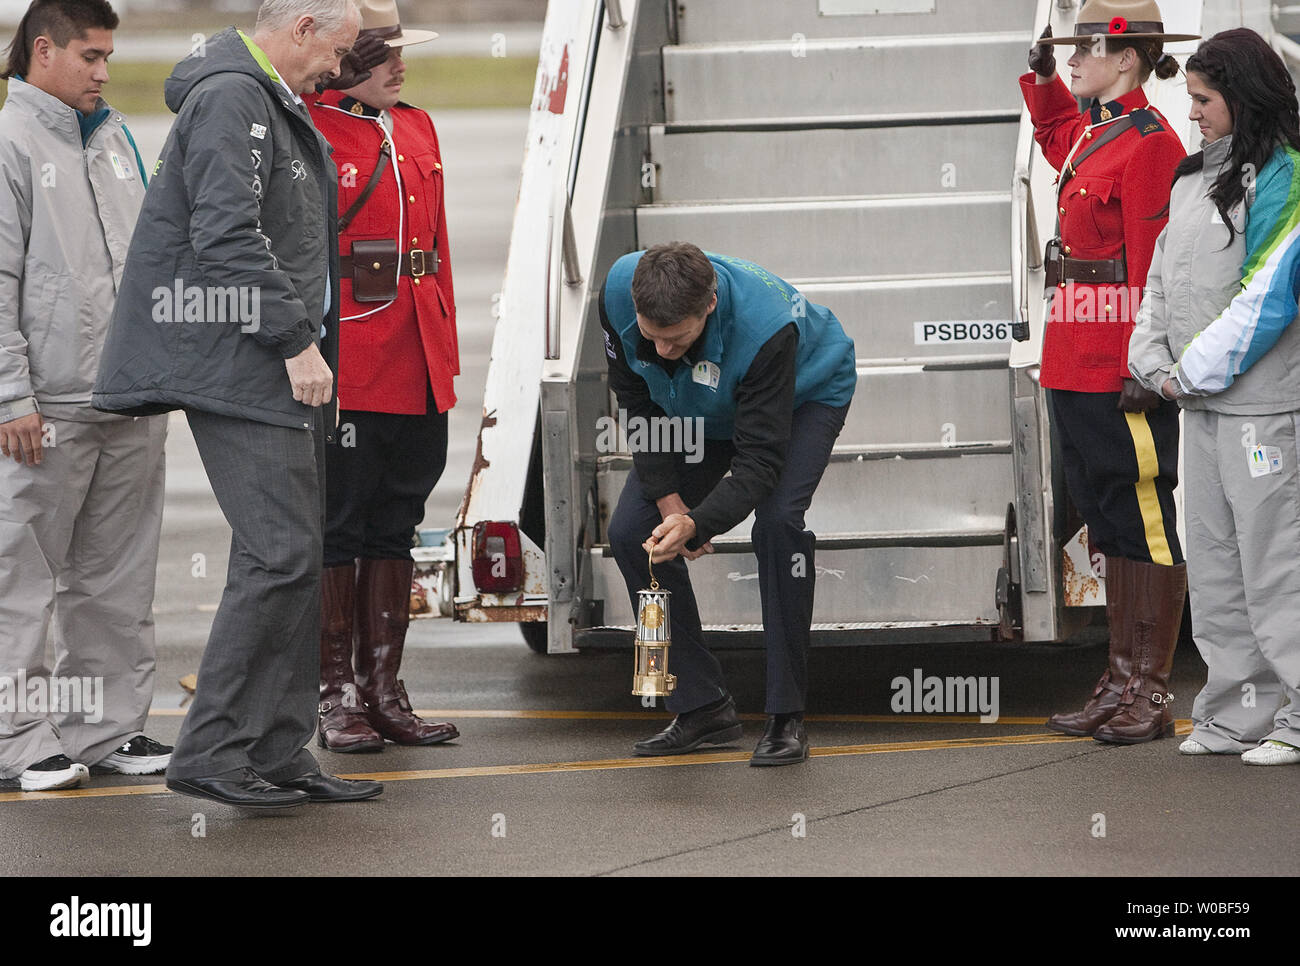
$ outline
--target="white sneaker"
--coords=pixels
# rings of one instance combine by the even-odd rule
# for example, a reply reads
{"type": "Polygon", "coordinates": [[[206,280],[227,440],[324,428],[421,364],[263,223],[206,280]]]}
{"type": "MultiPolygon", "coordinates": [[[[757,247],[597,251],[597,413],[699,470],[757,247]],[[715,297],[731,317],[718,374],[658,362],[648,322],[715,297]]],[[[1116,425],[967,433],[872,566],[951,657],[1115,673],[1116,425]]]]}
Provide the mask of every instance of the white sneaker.
{"type": "Polygon", "coordinates": [[[1300,748],[1275,740],[1267,740],[1254,749],[1246,752],[1241,755],[1243,763],[1253,765],[1279,765],[1300,764],[1300,748]]]}
{"type": "Polygon", "coordinates": [[[89,770],[84,764],[73,762],[64,755],[56,755],[37,762],[20,774],[20,786],[23,792],[44,791],[78,786],[89,776],[89,770]]]}
{"type": "Polygon", "coordinates": [[[150,775],[164,772],[169,764],[173,748],[159,743],[143,735],[137,735],[96,764],[96,768],[110,772],[128,775],[150,775]]]}
{"type": "Polygon", "coordinates": [[[1178,750],[1180,754],[1187,755],[1206,755],[1213,754],[1212,750],[1193,738],[1187,737],[1179,746],[1178,750]]]}

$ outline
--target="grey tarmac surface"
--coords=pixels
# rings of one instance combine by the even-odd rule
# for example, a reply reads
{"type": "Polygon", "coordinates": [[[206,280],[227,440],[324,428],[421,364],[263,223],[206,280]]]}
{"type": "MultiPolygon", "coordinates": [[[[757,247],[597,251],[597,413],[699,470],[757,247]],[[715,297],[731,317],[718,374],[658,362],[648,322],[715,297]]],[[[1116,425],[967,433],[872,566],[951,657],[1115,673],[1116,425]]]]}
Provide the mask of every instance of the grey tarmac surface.
{"type": "MultiPolygon", "coordinates": [[[[310,805],[281,816],[259,816],[161,791],[159,777],[95,776],[83,792],[28,795],[0,792],[0,874],[135,875],[393,874],[414,875],[804,875],[1285,875],[1296,873],[1295,851],[1277,848],[1277,835],[1297,822],[1294,768],[1248,768],[1235,757],[1187,758],[1176,754],[1176,738],[1125,749],[1047,735],[1041,717],[1082,698],[1102,660],[1100,648],[951,645],[816,649],[810,666],[813,716],[875,716],[873,720],[810,720],[814,757],[804,765],[751,769],[746,760],[761,731],[763,655],[756,651],[721,651],[722,663],[746,721],[744,739],[733,747],[669,759],[632,759],[630,746],[667,720],[629,695],[631,655],[611,650],[548,658],[530,653],[510,628],[477,628],[432,621],[415,624],[403,671],[416,706],[457,722],[462,737],[452,744],[356,756],[316,751],[325,771],[385,780],[382,797],[355,805],[310,805]],[[927,675],[974,674],[998,677],[1002,720],[990,724],[891,714],[891,679],[920,667],[927,675]],[[526,711],[585,712],[581,717],[512,717],[526,711]],[[804,836],[791,834],[802,815],[804,836]]],[[[202,644],[171,645],[160,662],[160,686],[195,666],[202,644]]],[[[1180,652],[1173,690],[1185,704],[1204,679],[1198,658],[1180,652]]],[[[159,699],[149,733],[166,742],[180,728],[174,700],[159,699]]]]}
{"type": "MultiPolygon", "coordinates": [[[[279,816],[256,816],[164,791],[161,777],[94,776],[84,789],[30,796],[0,785],[0,875],[701,875],[705,874],[954,875],[1295,875],[1296,850],[1277,846],[1297,824],[1296,768],[1247,768],[1235,757],[1185,758],[1176,753],[1177,739],[1123,749],[1050,734],[1041,724],[1048,714],[1081,703],[1104,665],[1101,646],[927,645],[815,649],[810,664],[811,761],[792,767],[754,770],[746,762],[762,729],[763,655],[758,651],[723,650],[719,656],[746,723],[738,745],[670,759],[632,759],[631,743],[659,729],[668,717],[630,696],[630,650],[543,657],[529,652],[513,625],[474,626],[433,619],[413,623],[402,673],[416,707],[457,723],[462,737],[452,744],[358,756],[318,752],[323,769],[344,775],[378,775],[386,784],[380,799],[349,805],[310,805],[279,816]],[[893,713],[891,681],[918,668],[926,675],[976,675],[998,680],[999,721],[893,713]]],[[[500,288],[526,118],[523,111],[438,115],[449,183],[448,205],[461,329],[460,405],[453,411],[450,467],[428,502],[425,526],[449,526],[469,472],[491,335],[491,295],[500,288]]],[[[184,697],[177,679],[196,670],[223,583],[229,532],[215,504],[182,417],[171,418],[168,489],[156,603],[159,663],[149,735],[169,742],[179,731],[184,697]]],[[[1175,714],[1184,719],[1206,674],[1194,649],[1179,652],[1174,674],[1175,714]]],[[[160,146],[168,122],[134,123],[146,155],[160,146]]]]}

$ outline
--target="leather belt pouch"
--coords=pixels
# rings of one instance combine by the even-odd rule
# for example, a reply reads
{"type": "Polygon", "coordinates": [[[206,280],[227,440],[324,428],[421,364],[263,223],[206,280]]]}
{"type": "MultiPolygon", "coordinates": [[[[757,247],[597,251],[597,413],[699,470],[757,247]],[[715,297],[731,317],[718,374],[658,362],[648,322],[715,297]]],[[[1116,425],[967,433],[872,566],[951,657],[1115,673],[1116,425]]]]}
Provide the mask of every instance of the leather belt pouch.
{"type": "Polygon", "coordinates": [[[398,260],[398,247],[396,238],[367,241],[352,241],[351,260],[353,288],[351,293],[356,302],[386,302],[397,298],[398,260]]]}
{"type": "Polygon", "coordinates": [[[1061,280],[1063,259],[1059,240],[1053,239],[1047,243],[1044,258],[1044,270],[1045,276],[1044,280],[1045,292],[1054,289],[1061,280]]]}

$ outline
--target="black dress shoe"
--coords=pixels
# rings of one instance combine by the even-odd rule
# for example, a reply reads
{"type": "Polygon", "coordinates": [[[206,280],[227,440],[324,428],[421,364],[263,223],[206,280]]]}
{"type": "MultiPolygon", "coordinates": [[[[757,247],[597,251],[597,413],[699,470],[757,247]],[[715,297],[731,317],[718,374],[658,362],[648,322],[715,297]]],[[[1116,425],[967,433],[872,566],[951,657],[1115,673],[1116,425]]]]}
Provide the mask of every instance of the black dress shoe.
{"type": "Polygon", "coordinates": [[[279,788],[298,791],[306,794],[311,802],[347,802],[364,800],[378,796],[383,791],[383,785],[379,782],[368,780],[348,780],[317,772],[301,776],[278,783],[279,788]]]}
{"type": "Polygon", "coordinates": [[[740,739],[743,730],[738,718],[733,699],[729,695],[713,704],[677,715],[667,728],[652,737],[635,743],[633,752],[640,756],[659,756],[680,754],[692,751],[702,744],[727,744],[740,739]]]}
{"type": "Polygon", "coordinates": [[[310,799],[306,792],[278,787],[263,780],[250,768],[243,768],[237,776],[225,778],[195,778],[181,779],[167,778],[165,783],[168,789],[178,793],[243,808],[260,809],[278,809],[307,804],[310,799]]]}
{"type": "Polygon", "coordinates": [[[809,745],[804,726],[802,712],[796,713],[769,715],[765,731],[751,759],[750,766],[777,766],[803,762],[809,757],[809,745]]]}

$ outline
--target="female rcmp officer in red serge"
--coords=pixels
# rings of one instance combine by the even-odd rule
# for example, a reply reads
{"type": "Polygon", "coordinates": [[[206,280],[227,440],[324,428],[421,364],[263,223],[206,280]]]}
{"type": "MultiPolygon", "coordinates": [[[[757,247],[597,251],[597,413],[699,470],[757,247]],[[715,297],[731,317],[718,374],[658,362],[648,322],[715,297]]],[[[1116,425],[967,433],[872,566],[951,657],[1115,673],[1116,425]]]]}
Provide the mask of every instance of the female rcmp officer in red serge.
{"type": "Polygon", "coordinates": [[[402,29],[394,0],[360,0],[362,27],[354,52],[372,73],[358,84],[307,98],[313,122],[332,145],[340,179],[341,322],[338,382],[340,413],[339,444],[328,448],[322,601],[320,744],[339,752],[381,750],[385,739],[408,745],[430,745],[459,736],[452,724],[426,722],[414,714],[398,675],[409,617],[414,530],[424,516],[424,504],[446,465],[447,411],[456,403],[452,378],[459,373],[454,297],[444,206],[442,164],[435,128],[426,112],[398,101],[405,69],[400,48],[435,39],[437,33],[402,29]]]}
{"type": "Polygon", "coordinates": [[[1060,446],[1069,495],[1088,526],[1091,541],[1105,554],[1107,607],[1110,626],[1109,666],[1082,711],[1053,715],[1047,725],[1056,731],[1130,745],[1173,734],[1167,686],[1184,606],[1186,573],[1176,531],[1173,492],[1177,482],[1178,408],[1129,378],[1127,350],[1156,239],[1165,225],[1174,169],[1186,154],[1179,138],[1148,102],[1140,85],[1154,72],[1163,79],[1176,75],[1177,63],[1163,52],[1163,41],[1195,39],[1192,35],[1167,35],[1155,0],[1087,0],[1080,9],[1074,37],[1053,38],[1049,27],[1029,56],[1031,70],[1019,80],[1045,158],[1059,171],[1058,236],[1047,248],[1047,284],[1056,287],[1044,334],[1040,379],[1047,392],[1054,437],[1060,446]],[[1053,44],[1076,46],[1069,60],[1072,88],[1057,75],[1053,44]],[[1086,99],[1087,109],[1081,114],[1075,96],[1086,99]]]}

